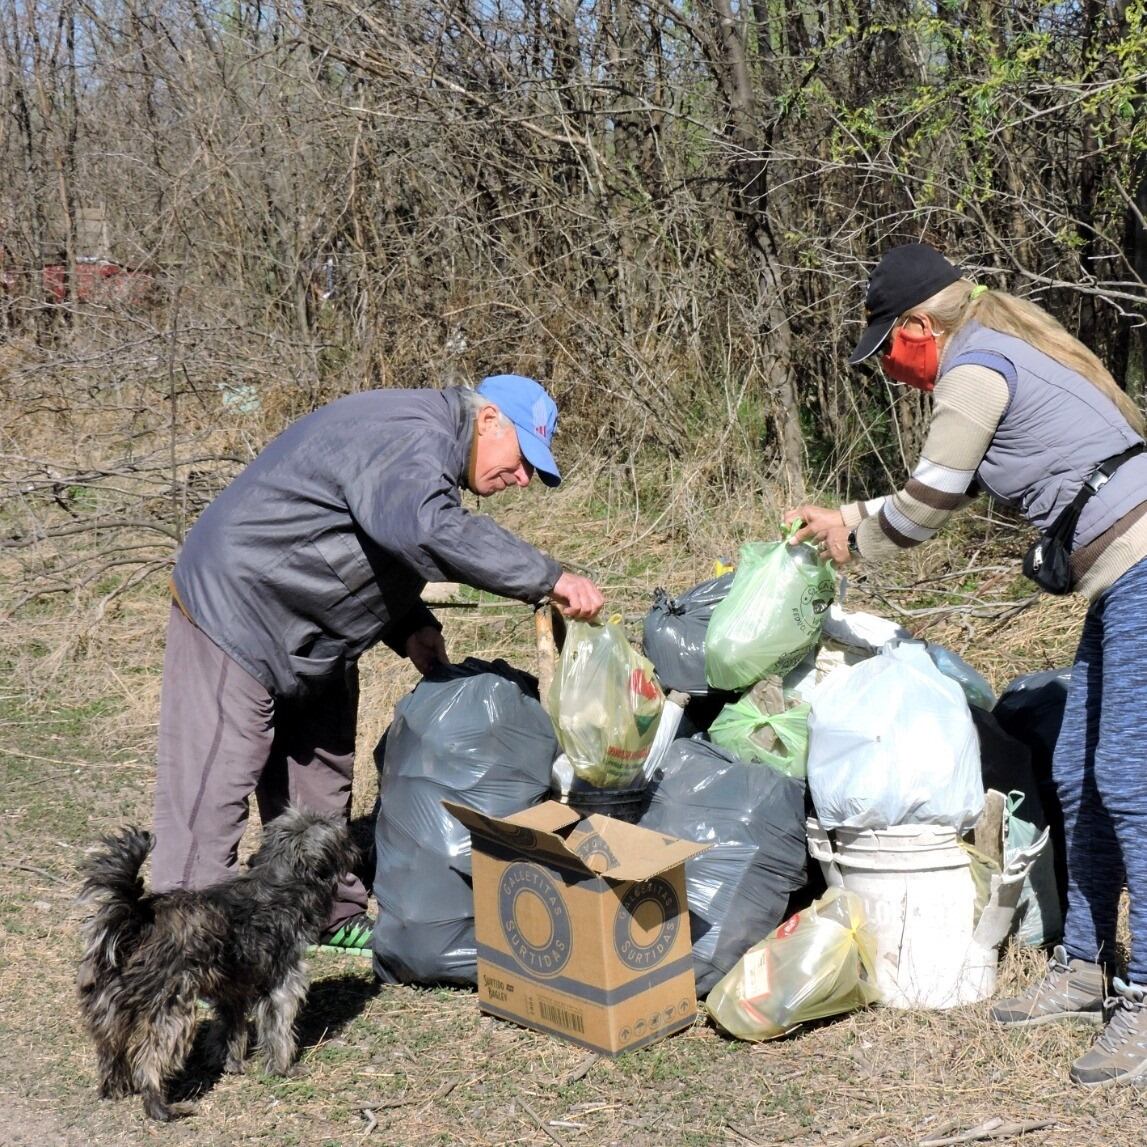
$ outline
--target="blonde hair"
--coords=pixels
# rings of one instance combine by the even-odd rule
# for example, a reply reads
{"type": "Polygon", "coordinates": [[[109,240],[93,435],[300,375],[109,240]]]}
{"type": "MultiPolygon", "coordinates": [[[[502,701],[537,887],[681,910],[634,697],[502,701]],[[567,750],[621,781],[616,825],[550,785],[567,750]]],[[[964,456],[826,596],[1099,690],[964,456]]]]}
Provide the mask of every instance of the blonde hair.
{"type": "Polygon", "coordinates": [[[967,279],[959,279],[906,313],[926,312],[941,330],[953,335],[968,321],[973,319],[985,327],[1022,339],[1064,366],[1082,375],[1112,401],[1136,433],[1144,435],[1145,423],[1143,414],[1094,353],[1072,335],[1046,310],[1024,299],[1003,292],[979,287],[967,279]]]}

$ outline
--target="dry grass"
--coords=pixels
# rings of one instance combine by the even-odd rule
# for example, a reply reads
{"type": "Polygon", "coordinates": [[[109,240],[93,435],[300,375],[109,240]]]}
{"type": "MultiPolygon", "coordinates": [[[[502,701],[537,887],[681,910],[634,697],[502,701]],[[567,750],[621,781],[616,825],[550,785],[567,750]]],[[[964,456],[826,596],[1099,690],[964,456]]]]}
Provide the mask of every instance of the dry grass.
{"type": "MultiPolygon", "coordinates": [[[[1054,1147],[1142,1144],[1145,1104],[1137,1090],[1082,1093],[1067,1084],[1066,1068],[1092,1037],[1066,1027],[1004,1034],[990,1026],[985,1005],[932,1014],[875,1009],[816,1024],[782,1041],[754,1046],[727,1040],[706,1024],[614,1062],[480,1015],[470,991],[375,987],[369,964],[321,957],[302,1025],[301,1078],[216,1078],[198,1057],[187,1084],[202,1091],[199,1116],[166,1129],[147,1124],[136,1102],[98,1103],[91,1052],[79,1029],[71,988],[78,941],[73,899],[76,859],[99,833],[128,821],[148,821],[165,600],[159,576],[94,614],[98,593],[54,597],[2,625],[3,831],[0,841],[0,1144],[262,1143],[427,1145],[432,1144],[791,1144],[859,1147],[947,1138],[992,1118],[1036,1125],[1022,1141],[1054,1147]]],[[[683,473],[671,499],[652,494],[638,512],[632,478],[583,467],[557,494],[528,491],[491,506],[503,522],[598,577],[635,638],[655,584],[679,591],[708,575],[714,557],[735,552],[739,540],[768,533],[782,506],[745,501],[707,510],[683,473]]],[[[970,522],[964,535],[919,551],[902,567],[853,579],[849,605],[906,618],[915,629],[959,652],[999,687],[1016,674],[1070,660],[1080,607],[1050,599],[1008,616],[1009,605],[1023,595],[1014,576],[960,578],[980,526],[970,522]]],[[[486,598],[475,608],[441,610],[454,656],[504,657],[525,668],[534,665],[533,622],[528,608],[486,598]]],[[[372,750],[399,697],[414,684],[414,672],[384,651],[364,658],[356,814],[366,815],[374,799],[372,750]]],[[[1035,953],[1009,953],[999,976],[1002,992],[1027,981],[1040,965],[1035,953]]],[[[1001,530],[993,552],[978,564],[1005,564],[1017,543],[1001,530]]],[[[8,600],[22,591],[12,580],[3,589],[8,600]]]]}

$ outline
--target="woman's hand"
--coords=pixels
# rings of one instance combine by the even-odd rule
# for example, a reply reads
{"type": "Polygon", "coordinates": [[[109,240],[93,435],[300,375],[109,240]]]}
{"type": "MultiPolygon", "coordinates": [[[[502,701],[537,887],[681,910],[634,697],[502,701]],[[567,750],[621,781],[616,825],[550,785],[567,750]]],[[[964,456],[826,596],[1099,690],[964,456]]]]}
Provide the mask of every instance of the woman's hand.
{"type": "Polygon", "coordinates": [[[444,639],[441,631],[433,626],[425,626],[411,633],[405,644],[406,655],[424,677],[438,664],[449,665],[444,639]]]}
{"type": "Polygon", "coordinates": [[[782,519],[786,526],[799,519],[804,523],[790,540],[792,545],[812,538],[819,542],[824,540],[829,531],[835,529],[844,529],[847,542],[847,530],[844,526],[844,521],[839,509],[830,509],[809,504],[805,504],[786,511],[782,519]]]}
{"type": "Polygon", "coordinates": [[[839,510],[805,504],[784,512],[783,521],[787,525],[798,519],[804,523],[789,540],[792,545],[808,540],[816,545],[823,557],[832,560],[837,566],[849,563],[853,556],[848,543],[849,531],[839,510]]]}

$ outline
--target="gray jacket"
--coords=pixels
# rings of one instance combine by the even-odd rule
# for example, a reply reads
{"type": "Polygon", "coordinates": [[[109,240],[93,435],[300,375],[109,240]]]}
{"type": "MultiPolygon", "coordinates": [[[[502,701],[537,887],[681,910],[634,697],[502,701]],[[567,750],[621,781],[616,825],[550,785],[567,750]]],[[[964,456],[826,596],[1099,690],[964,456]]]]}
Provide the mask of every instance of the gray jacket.
{"type": "MultiPolygon", "coordinates": [[[[995,497],[1016,507],[1031,524],[1046,531],[1081,488],[1085,479],[1098,464],[1142,441],[1114,404],[1092,383],[1021,339],[969,322],[955,334],[945,356],[944,371],[962,364],[983,365],[1004,376],[1010,398],[976,475],[976,481],[995,497]]],[[[1076,530],[1075,549],[1086,545],[1147,499],[1147,453],[1128,460],[1084,507],[1076,530]]]]}
{"type": "Polygon", "coordinates": [[[408,636],[422,626],[437,624],[418,596],[426,581],[458,581],[502,595],[536,603],[551,590],[563,571],[559,563],[484,516],[467,512],[461,504],[473,432],[474,412],[465,390],[373,390],[344,397],[290,425],[209,505],[186,538],[174,571],[174,590],[189,616],[212,640],[278,696],[300,696],[341,678],[350,664],[380,639],[400,653],[408,636]]]}

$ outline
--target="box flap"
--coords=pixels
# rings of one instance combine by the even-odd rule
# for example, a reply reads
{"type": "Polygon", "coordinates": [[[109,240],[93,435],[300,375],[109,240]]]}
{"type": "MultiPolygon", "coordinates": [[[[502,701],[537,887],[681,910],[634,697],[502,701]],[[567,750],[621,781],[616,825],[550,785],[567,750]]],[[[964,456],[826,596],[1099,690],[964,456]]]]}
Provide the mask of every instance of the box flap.
{"type": "Polygon", "coordinates": [[[580,814],[567,805],[550,800],[537,805],[529,807],[504,819],[506,823],[523,828],[531,828],[538,831],[552,833],[577,823],[581,818],[580,814]]]}
{"type": "Polygon", "coordinates": [[[555,801],[547,801],[506,817],[497,817],[482,813],[465,805],[444,799],[441,804],[458,820],[473,831],[477,830],[490,837],[512,843],[521,842],[523,828],[549,835],[580,820],[580,815],[570,808],[555,801]]]}
{"type": "Polygon", "coordinates": [[[600,814],[591,814],[575,827],[569,836],[579,855],[590,854],[596,863],[588,864],[594,871],[612,880],[625,881],[643,880],[662,873],[711,848],[711,843],[693,843],[600,814]]]}
{"type": "Polygon", "coordinates": [[[695,844],[598,814],[583,818],[568,806],[551,800],[503,818],[488,815],[445,799],[442,805],[463,824],[487,837],[522,850],[537,850],[583,870],[617,881],[639,881],[657,875],[710,848],[712,844],[695,844]]]}
{"type": "Polygon", "coordinates": [[[574,810],[555,801],[549,801],[533,806],[507,817],[497,817],[485,814],[451,801],[443,800],[442,805],[471,831],[529,857],[586,872],[591,871],[569,846],[561,831],[577,823],[580,817],[574,810]]]}

